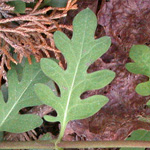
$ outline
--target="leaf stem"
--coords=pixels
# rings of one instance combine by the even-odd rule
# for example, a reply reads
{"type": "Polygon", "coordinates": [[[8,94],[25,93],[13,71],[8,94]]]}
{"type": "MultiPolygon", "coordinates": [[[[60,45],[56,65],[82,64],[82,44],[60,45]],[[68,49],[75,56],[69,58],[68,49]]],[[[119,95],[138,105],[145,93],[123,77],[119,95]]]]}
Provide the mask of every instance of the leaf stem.
{"type": "Polygon", "coordinates": [[[55,145],[57,148],[58,142],[59,144],[62,139],[66,128],[68,122],[64,124],[61,126],[61,127],[59,135],[57,139],[56,140],[55,145]]]}
{"type": "MultiPolygon", "coordinates": [[[[63,141],[59,143],[58,142],[58,147],[63,148],[116,148],[120,147],[137,148],[150,148],[150,141],[77,141],[75,142],[63,141]]],[[[14,142],[1,142],[0,145],[0,149],[46,149],[55,148],[55,144],[54,141],[34,141],[20,142],[16,142],[12,141],[14,142]]]]}

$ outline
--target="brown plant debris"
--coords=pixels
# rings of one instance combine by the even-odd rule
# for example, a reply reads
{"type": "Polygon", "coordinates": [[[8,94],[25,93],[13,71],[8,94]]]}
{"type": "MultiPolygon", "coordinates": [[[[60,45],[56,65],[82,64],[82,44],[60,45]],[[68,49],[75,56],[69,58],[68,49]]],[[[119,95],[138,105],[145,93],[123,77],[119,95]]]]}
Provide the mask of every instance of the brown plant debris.
{"type": "Polygon", "coordinates": [[[148,0],[120,0],[111,0],[107,2],[104,0],[102,0],[103,5],[99,11],[97,16],[98,18],[98,23],[103,26],[104,29],[107,35],[112,37],[112,41],[114,45],[115,44],[120,47],[128,48],[128,50],[134,44],[142,44],[149,43],[150,39],[150,20],[149,22],[150,14],[150,7],[149,9],[150,1],[148,0]]]}
{"type": "MultiPolygon", "coordinates": [[[[13,12],[14,8],[3,2],[7,2],[11,0],[2,0],[0,3],[0,51],[1,61],[3,60],[0,65],[1,66],[0,71],[0,82],[3,75],[4,67],[5,64],[8,69],[11,69],[10,64],[11,60],[14,64],[21,63],[23,57],[27,57],[30,64],[32,63],[30,57],[33,54],[37,61],[38,61],[43,57],[51,57],[51,55],[53,55],[59,60],[60,55],[60,51],[56,49],[54,44],[53,35],[54,31],[59,30],[66,27],[58,23],[59,19],[64,17],[66,16],[68,11],[71,10],[77,9],[76,0],[68,0],[67,4],[65,8],[47,7],[46,7],[39,9],[39,7],[43,0],[39,0],[36,4],[34,8],[26,8],[25,13],[26,14],[21,14],[15,13],[13,12]],[[12,52],[17,54],[17,59],[16,61],[13,57],[12,52]]],[[[24,2],[33,2],[33,0],[24,0],[24,2]]]]}

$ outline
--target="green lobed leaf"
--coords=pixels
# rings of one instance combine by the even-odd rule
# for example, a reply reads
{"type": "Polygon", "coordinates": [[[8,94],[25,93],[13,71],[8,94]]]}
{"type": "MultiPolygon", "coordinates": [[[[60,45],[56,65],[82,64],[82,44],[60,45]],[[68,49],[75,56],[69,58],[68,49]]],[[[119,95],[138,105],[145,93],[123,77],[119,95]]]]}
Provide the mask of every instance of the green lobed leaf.
{"type": "Polygon", "coordinates": [[[42,104],[39,100],[35,93],[33,89],[34,84],[39,83],[45,83],[49,81],[49,79],[45,76],[40,67],[40,63],[36,63],[35,59],[32,59],[33,64],[31,65],[30,66],[26,60],[25,66],[23,69],[22,78],[19,82],[18,77],[14,65],[12,65],[12,69],[9,71],[7,76],[8,78],[8,98],[5,103],[3,96],[2,91],[0,91],[0,118],[0,131],[4,131],[18,133],[28,131],[33,129],[41,125],[42,124],[42,120],[39,116],[30,114],[22,114],[24,115],[19,114],[20,109],[27,107],[38,105],[42,104]]]}
{"type": "MultiPolygon", "coordinates": [[[[135,62],[133,63],[127,63],[126,66],[127,70],[133,73],[137,74],[141,74],[149,77],[150,79],[150,48],[148,46],[142,45],[136,45],[132,47],[130,51],[130,55],[129,53],[130,58],[135,62]]],[[[143,96],[147,96],[150,95],[150,81],[146,81],[148,82],[141,83],[137,85],[136,90],[137,93],[143,96]]]]}
{"type": "Polygon", "coordinates": [[[42,59],[40,63],[41,63],[41,67],[44,73],[50,78],[56,82],[60,89],[61,95],[62,96],[58,97],[49,89],[49,87],[43,84],[35,84],[35,90],[37,94],[43,103],[52,107],[57,111],[57,117],[50,116],[46,115],[45,120],[52,122],[59,121],[61,124],[61,129],[60,134],[58,140],[62,140],[61,139],[64,133],[65,128],[67,124],[70,120],[82,119],[91,116],[97,112],[102,107],[108,102],[108,98],[104,96],[100,95],[93,96],[83,100],[82,101],[80,97],[83,92],[90,90],[102,88],[108,84],[114,79],[115,75],[114,71],[107,70],[97,71],[93,73],[88,74],[87,71],[88,68],[92,63],[106,52],[110,46],[111,42],[110,38],[105,36],[99,39],[94,40],[94,35],[97,24],[97,20],[95,14],[89,9],[85,9],[78,14],[75,18],[73,22],[73,36],[71,40],[63,33],[58,31],[54,33],[54,40],[56,45],[58,49],[60,49],[65,58],[67,62],[67,69],[65,70],[61,69],[56,62],[50,59],[42,59]]]}
{"type": "MultiPolygon", "coordinates": [[[[142,45],[134,45],[136,46],[132,46],[132,47],[129,54],[130,58],[135,62],[131,63],[127,63],[126,66],[127,70],[133,73],[137,74],[141,74],[146,76],[150,78],[150,48],[148,46],[142,45]]],[[[135,130],[127,140],[136,140],[149,141],[150,137],[150,131],[144,130],[135,130]]],[[[147,96],[150,95],[150,81],[146,81],[148,82],[141,83],[137,85],[136,90],[137,93],[143,96],[147,96]]],[[[139,117],[139,120],[142,121],[146,122],[150,122],[150,119],[148,117],[144,118],[145,117],[139,117]]],[[[134,148],[121,148],[121,150],[134,150],[134,148]]],[[[141,150],[145,150],[145,148],[137,148],[135,149],[141,150]]],[[[148,102],[147,104],[148,106],[150,102],[148,102]]]]}
{"type": "MultiPolygon", "coordinates": [[[[150,131],[144,130],[138,130],[134,131],[131,135],[132,136],[126,139],[128,140],[134,140],[145,141],[149,141],[150,139],[150,131]]],[[[122,148],[119,150],[135,150],[135,148],[122,148]]],[[[145,150],[145,148],[136,148],[136,150],[145,150]]]]}

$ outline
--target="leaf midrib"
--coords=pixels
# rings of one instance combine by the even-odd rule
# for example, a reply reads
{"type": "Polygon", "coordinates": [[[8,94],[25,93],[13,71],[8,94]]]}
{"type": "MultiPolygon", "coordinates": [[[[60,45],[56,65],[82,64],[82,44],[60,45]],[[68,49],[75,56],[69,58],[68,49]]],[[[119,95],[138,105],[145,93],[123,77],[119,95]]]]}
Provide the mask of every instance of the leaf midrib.
{"type": "MultiPolygon", "coordinates": [[[[80,51],[80,55],[79,60],[77,64],[73,79],[70,89],[70,91],[68,95],[67,103],[66,108],[64,113],[64,117],[62,125],[61,129],[62,128],[64,128],[67,122],[66,121],[67,116],[68,112],[68,111],[70,100],[72,93],[75,81],[79,66],[81,59],[82,52],[84,43],[85,35],[86,31],[85,33],[86,29],[84,32],[83,40],[82,41],[82,45],[80,51]]],[[[87,26],[86,27],[87,19],[87,15],[86,17],[85,30],[87,26]]]]}
{"type": "MultiPolygon", "coordinates": [[[[30,81],[26,88],[24,89],[22,93],[18,99],[14,104],[10,110],[7,114],[6,116],[2,121],[0,125],[1,128],[3,124],[4,124],[8,117],[16,106],[20,100],[23,95],[31,84],[32,82],[39,73],[41,70],[39,70],[35,75],[33,79],[31,80],[30,81]]],[[[7,103],[6,102],[6,104],[7,104],[7,103]]]]}

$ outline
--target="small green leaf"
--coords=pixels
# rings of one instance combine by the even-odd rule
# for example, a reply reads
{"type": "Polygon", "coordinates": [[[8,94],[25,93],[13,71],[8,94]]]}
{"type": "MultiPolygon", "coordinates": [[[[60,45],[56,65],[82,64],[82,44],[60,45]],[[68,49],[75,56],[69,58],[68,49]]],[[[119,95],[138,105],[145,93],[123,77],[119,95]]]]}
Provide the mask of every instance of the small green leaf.
{"type": "Polygon", "coordinates": [[[50,5],[53,7],[65,7],[67,3],[68,0],[51,0],[50,5]]]}
{"type": "Polygon", "coordinates": [[[103,70],[88,74],[87,71],[88,68],[92,63],[106,52],[110,46],[111,42],[109,37],[103,37],[99,39],[94,40],[94,35],[97,23],[96,15],[89,9],[85,9],[78,14],[75,18],[73,22],[73,36],[71,40],[62,32],[55,32],[54,37],[55,43],[58,49],[60,49],[65,58],[67,62],[67,69],[63,70],[56,62],[50,59],[42,59],[40,63],[41,63],[41,67],[44,73],[50,78],[56,82],[60,89],[61,95],[62,96],[58,97],[51,91],[49,87],[43,84],[36,84],[35,89],[36,93],[43,103],[52,107],[57,111],[57,117],[48,116],[44,116],[45,120],[52,122],[59,121],[61,124],[61,129],[58,141],[61,139],[64,133],[67,123],[72,120],[81,119],[91,116],[101,109],[108,101],[107,97],[101,95],[93,96],[83,100],[82,101],[80,97],[83,92],[90,90],[102,88],[109,84],[113,80],[115,76],[115,72],[108,70],[103,70]]]}
{"type": "MultiPolygon", "coordinates": [[[[39,139],[40,141],[43,140],[52,140],[52,138],[50,134],[49,133],[45,134],[44,136],[41,136],[43,137],[39,139]]],[[[32,150],[53,150],[51,149],[29,149],[32,150]]]]}
{"type": "Polygon", "coordinates": [[[42,4],[44,5],[42,6],[50,6],[51,4],[51,0],[44,0],[42,4]]]}
{"type": "MultiPolygon", "coordinates": [[[[150,115],[146,116],[139,116],[138,120],[145,122],[146,122],[150,123],[150,115]]],[[[150,109],[150,102],[149,100],[146,104],[150,109]]]]}
{"type": "Polygon", "coordinates": [[[44,0],[40,6],[40,8],[42,8],[46,6],[59,7],[65,7],[67,3],[68,0],[44,0]]]}
{"type": "Polygon", "coordinates": [[[150,116],[146,116],[148,117],[139,117],[138,121],[139,120],[145,122],[149,122],[150,124],[150,116]]]}
{"type": "MultiPolygon", "coordinates": [[[[142,45],[135,45],[137,46],[133,46],[130,51],[130,55],[129,53],[130,58],[134,60],[134,63],[127,63],[126,66],[127,70],[131,72],[136,74],[140,74],[148,76],[150,79],[150,48],[148,46],[142,45]]],[[[140,83],[136,88],[136,92],[141,95],[143,96],[147,96],[150,95],[150,81],[146,81],[148,82],[140,83]]]]}
{"type": "Polygon", "coordinates": [[[149,108],[150,106],[150,100],[146,103],[149,108]]]}
{"type": "Polygon", "coordinates": [[[30,66],[26,60],[25,66],[23,69],[22,78],[20,82],[18,79],[14,64],[13,66],[12,64],[12,69],[9,71],[7,76],[8,78],[8,97],[7,102],[4,101],[2,92],[0,92],[0,119],[0,131],[4,131],[18,133],[28,131],[33,129],[41,125],[42,124],[42,120],[39,116],[30,114],[25,114],[23,115],[19,114],[19,110],[26,107],[34,106],[42,104],[39,100],[35,93],[33,89],[34,84],[39,83],[47,83],[49,80],[43,73],[41,70],[40,65],[39,63],[36,63],[35,59],[32,59],[33,64],[31,65],[30,66]]]}
{"type": "Polygon", "coordinates": [[[25,13],[26,5],[26,3],[20,0],[14,0],[16,1],[8,2],[9,5],[16,7],[15,8],[14,12],[17,13],[25,13]]]}
{"type": "Polygon", "coordinates": [[[136,92],[143,96],[147,96],[150,95],[150,81],[146,81],[148,82],[140,83],[141,84],[137,85],[136,90],[136,92]]]}
{"type": "MultiPolygon", "coordinates": [[[[23,69],[25,66],[26,58],[24,57],[21,62],[22,63],[20,63],[15,66],[15,70],[16,70],[18,76],[18,80],[21,81],[23,74],[23,69]]],[[[13,57],[16,61],[17,59],[17,55],[15,54],[13,54],[13,57]]]]}
{"type": "MultiPolygon", "coordinates": [[[[150,137],[150,131],[144,130],[138,130],[134,131],[131,135],[132,136],[126,139],[128,140],[134,140],[145,141],[149,141],[150,137]]],[[[135,148],[122,148],[119,150],[135,150],[135,148]]],[[[136,148],[136,150],[145,150],[145,148],[136,148]]]]}

